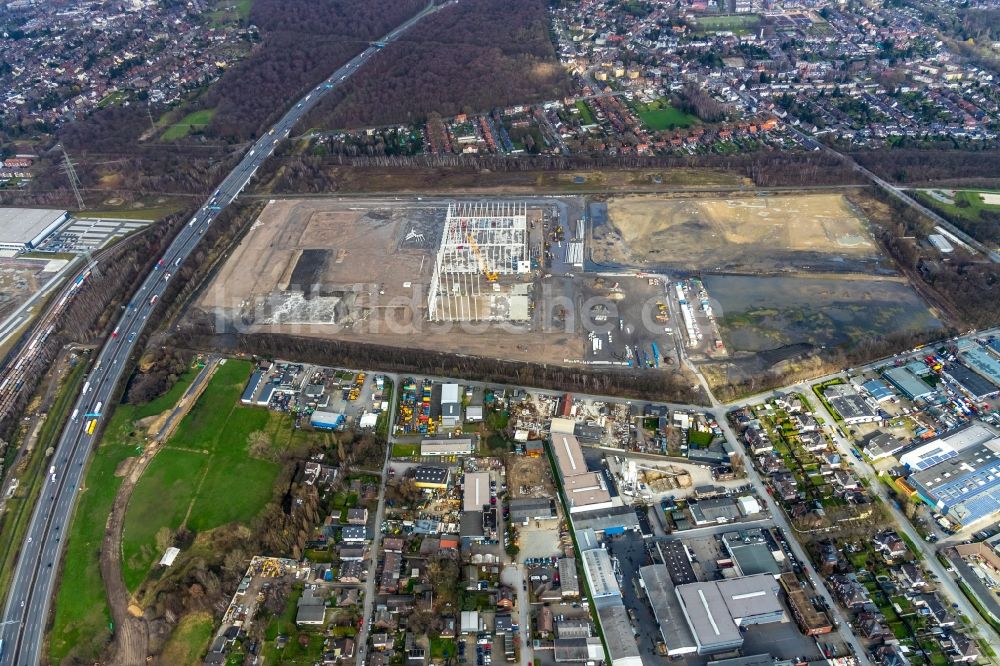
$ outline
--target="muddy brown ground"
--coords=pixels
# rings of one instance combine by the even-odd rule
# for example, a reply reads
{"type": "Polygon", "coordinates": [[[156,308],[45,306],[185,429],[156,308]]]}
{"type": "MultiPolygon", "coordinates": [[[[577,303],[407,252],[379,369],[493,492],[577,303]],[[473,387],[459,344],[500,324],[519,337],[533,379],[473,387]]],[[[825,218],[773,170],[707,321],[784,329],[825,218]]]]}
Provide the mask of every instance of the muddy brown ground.
{"type": "Polygon", "coordinates": [[[608,224],[594,229],[591,256],[598,264],[663,265],[687,271],[708,271],[769,272],[785,270],[850,270],[878,260],[880,255],[861,217],[841,194],[819,194],[733,197],[722,199],[694,198],[683,199],[644,195],[612,198],[608,203],[608,224]]]}

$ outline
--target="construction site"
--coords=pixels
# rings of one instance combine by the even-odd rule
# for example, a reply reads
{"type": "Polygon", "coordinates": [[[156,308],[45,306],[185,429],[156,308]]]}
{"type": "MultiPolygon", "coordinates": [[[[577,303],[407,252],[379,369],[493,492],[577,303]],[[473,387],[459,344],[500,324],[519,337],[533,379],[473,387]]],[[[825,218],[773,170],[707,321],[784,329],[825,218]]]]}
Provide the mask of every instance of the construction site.
{"type": "Polygon", "coordinates": [[[320,199],[271,201],[200,297],[189,316],[211,322],[217,332],[272,332],[534,362],[658,369],[674,364],[664,281],[623,275],[608,279],[583,273],[585,201],[578,197],[554,199],[458,200],[320,199]]]}
{"type": "Polygon", "coordinates": [[[449,203],[429,289],[428,316],[431,321],[504,321],[525,322],[529,320],[531,282],[525,281],[539,265],[537,259],[532,262],[528,236],[527,208],[524,202],[488,201],[490,202],[449,203]]]}

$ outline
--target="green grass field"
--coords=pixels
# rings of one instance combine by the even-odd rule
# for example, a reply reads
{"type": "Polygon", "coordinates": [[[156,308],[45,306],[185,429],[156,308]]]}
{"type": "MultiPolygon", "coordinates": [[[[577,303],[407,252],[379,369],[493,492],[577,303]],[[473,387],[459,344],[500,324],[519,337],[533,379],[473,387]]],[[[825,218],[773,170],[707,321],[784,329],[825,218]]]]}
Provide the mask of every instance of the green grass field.
{"type": "Polygon", "coordinates": [[[262,430],[273,433],[287,423],[281,416],[264,410],[240,405],[239,398],[251,369],[250,362],[230,360],[220,367],[194,406],[181,422],[176,432],[149,465],[135,489],[126,515],[122,548],[125,583],[130,590],[135,590],[145,578],[151,566],[161,555],[156,544],[156,533],[164,527],[174,530],[184,525],[198,533],[231,522],[249,522],[263,507],[272,496],[272,487],[280,468],[280,464],[251,458],[248,454],[248,438],[251,432],[262,430]]]}
{"type": "Polygon", "coordinates": [[[297,602],[302,593],[302,585],[296,585],[290,595],[285,609],[281,615],[270,617],[265,628],[265,639],[262,651],[265,664],[293,664],[312,665],[321,658],[323,647],[323,633],[318,631],[300,631],[294,623],[297,610],[297,602]],[[280,634],[289,638],[284,648],[279,650],[275,641],[280,634]],[[308,643],[304,646],[300,644],[298,639],[300,635],[308,637],[308,643]]]}
{"type": "Polygon", "coordinates": [[[141,208],[127,208],[100,210],[94,211],[88,210],[77,216],[87,218],[128,219],[156,221],[181,209],[182,205],[178,204],[176,205],[147,207],[141,208]]]}
{"type": "Polygon", "coordinates": [[[215,114],[215,109],[207,109],[189,113],[177,122],[169,125],[160,137],[162,141],[174,141],[185,137],[193,130],[200,129],[210,124],[215,114]]]}
{"type": "Polygon", "coordinates": [[[98,102],[98,108],[105,108],[113,105],[117,105],[124,101],[127,97],[127,93],[123,91],[117,91],[107,95],[98,102]]]}
{"type": "Polygon", "coordinates": [[[584,100],[578,100],[575,105],[575,106],[580,112],[581,123],[585,125],[590,125],[594,123],[594,119],[590,109],[584,100]]]}
{"type": "Polygon", "coordinates": [[[755,14],[746,14],[742,15],[703,16],[696,19],[696,30],[699,32],[731,31],[735,33],[743,32],[757,27],[760,22],[760,16],[755,14]]]}
{"type": "Polygon", "coordinates": [[[419,455],[420,449],[420,445],[416,443],[412,444],[406,443],[394,443],[392,446],[392,457],[399,458],[410,457],[419,455]]]}
{"type": "Polygon", "coordinates": [[[637,103],[633,107],[641,120],[650,130],[659,131],[668,129],[685,128],[698,123],[698,118],[673,107],[665,99],[658,99],[647,104],[637,103]]]}
{"type": "Polygon", "coordinates": [[[193,613],[183,617],[174,630],[166,644],[160,656],[160,663],[188,666],[201,663],[203,654],[207,651],[213,633],[214,621],[211,615],[207,613],[193,613]]]}
{"type": "Polygon", "coordinates": [[[114,474],[121,462],[136,455],[137,449],[144,441],[133,425],[135,421],[161,413],[175,404],[193,380],[196,373],[189,371],[163,396],[143,406],[118,405],[110,419],[85,476],[84,491],[80,494],[70,527],[61,580],[56,596],[54,618],[48,641],[50,663],[60,663],[70,655],[82,661],[92,661],[98,657],[109,636],[110,614],[107,607],[104,587],[99,570],[98,558],[107,519],[122,480],[114,474]]]}
{"type": "Polygon", "coordinates": [[[253,0],[220,0],[216,4],[216,8],[207,14],[210,22],[214,27],[221,27],[234,22],[241,22],[248,19],[252,8],[253,0]]]}
{"type": "Polygon", "coordinates": [[[964,221],[972,225],[962,225],[969,234],[976,238],[977,224],[996,225],[995,221],[984,219],[983,213],[1000,214],[1000,205],[992,205],[984,203],[980,191],[962,190],[956,191],[952,199],[955,204],[947,204],[933,197],[926,191],[917,190],[916,194],[920,202],[957,220],[964,221]]]}

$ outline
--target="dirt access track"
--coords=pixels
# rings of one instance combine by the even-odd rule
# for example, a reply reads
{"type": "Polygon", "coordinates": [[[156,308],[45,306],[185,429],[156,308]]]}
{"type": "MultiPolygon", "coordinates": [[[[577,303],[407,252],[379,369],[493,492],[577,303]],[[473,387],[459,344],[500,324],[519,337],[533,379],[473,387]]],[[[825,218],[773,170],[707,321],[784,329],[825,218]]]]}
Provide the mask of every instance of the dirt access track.
{"type": "Polygon", "coordinates": [[[880,260],[880,254],[860,213],[841,194],[824,193],[820,194],[751,196],[721,199],[699,198],[670,198],[642,195],[612,198],[607,205],[607,221],[602,224],[595,223],[592,233],[591,258],[598,265],[670,269],[688,272],[712,272],[767,273],[793,271],[867,271],[880,260]]]}

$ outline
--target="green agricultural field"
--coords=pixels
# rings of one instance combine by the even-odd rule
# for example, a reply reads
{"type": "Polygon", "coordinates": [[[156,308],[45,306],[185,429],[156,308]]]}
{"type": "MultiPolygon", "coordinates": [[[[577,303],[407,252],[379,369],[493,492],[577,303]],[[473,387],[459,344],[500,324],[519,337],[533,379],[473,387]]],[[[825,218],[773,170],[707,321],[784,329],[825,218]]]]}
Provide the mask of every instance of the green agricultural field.
{"type": "Polygon", "coordinates": [[[668,129],[685,128],[698,123],[698,118],[673,107],[665,99],[658,99],[647,104],[637,103],[634,106],[635,111],[644,124],[651,130],[660,131],[668,129]]]}
{"type": "Polygon", "coordinates": [[[163,133],[161,137],[161,141],[174,141],[185,137],[193,131],[201,129],[210,124],[215,114],[215,109],[209,109],[192,112],[186,115],[176,123],[169,125],[163,133]]]}
{"type": "Polygon", "coordinates": [[[136,455],[144,440],[134,425],[135,421],[159,414],[173,406],[188,388],[196,373],[190,370],[163,396],[143,406],[118,405],[111,417],[88,469],[69,529],[61,581],[56,595],[53,624],[48,641],[50,663],[61,663],[69,657],[75,657],[80,661],[95,661],[109,638],[110,614],[108,610],[105,592],[99,569],[98,556],[103,539],[106,522],[122,479],[114,473],[123,461],[136,455]]]}

